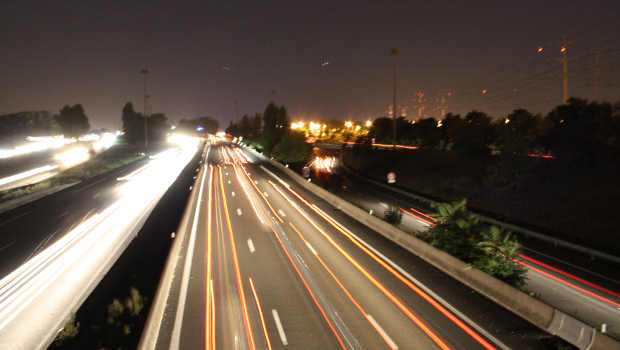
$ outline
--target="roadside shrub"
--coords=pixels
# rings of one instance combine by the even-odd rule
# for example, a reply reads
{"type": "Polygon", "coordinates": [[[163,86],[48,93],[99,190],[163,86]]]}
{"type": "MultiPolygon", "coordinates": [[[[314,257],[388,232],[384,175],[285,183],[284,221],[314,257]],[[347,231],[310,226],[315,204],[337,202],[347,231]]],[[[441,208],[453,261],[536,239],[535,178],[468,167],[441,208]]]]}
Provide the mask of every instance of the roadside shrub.
{"type": "Polygon", "coordinates": [[[481,225],[479,218],[474,214],[468,211],[466,207],[466,198],[460,201],[451,203],[443,203],[436,206],[437,212],[434,216],[438,219],[437,224],[426,232],[421,234],[422,239],[435,247],[444,251],[480,270],[509,284],[518,288],[522,287],[525,282],[525,268],[515,262],[521,247],[514,235],[509,232],[494,226],[481,225]]]}

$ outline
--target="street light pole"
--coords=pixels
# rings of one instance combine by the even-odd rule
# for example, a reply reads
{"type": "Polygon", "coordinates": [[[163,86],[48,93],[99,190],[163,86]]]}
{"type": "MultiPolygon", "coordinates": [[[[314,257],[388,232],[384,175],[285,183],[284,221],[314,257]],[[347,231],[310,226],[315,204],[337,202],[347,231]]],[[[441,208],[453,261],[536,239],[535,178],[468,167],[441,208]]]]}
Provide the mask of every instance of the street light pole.
{"type": "Polygon", "coordinates": [[[393,145],[397,144],[396,143],[397,133],[397,124],[396,120],[397,108],[396,102],[397,84],[397,75],[396,56],[399,52],[399,48],[392,48],[390,52],[393,57],[393,145]]]}
{"type": "Polygon", "coordinates": [[[144,75],[144,110],[143,108],[144,116],[144,146],[145,154],[147,153],[148,147],[148,126],[147,105],[147,76],[150,72],[148,68],[141,68],[140,73],[144,75]]]}

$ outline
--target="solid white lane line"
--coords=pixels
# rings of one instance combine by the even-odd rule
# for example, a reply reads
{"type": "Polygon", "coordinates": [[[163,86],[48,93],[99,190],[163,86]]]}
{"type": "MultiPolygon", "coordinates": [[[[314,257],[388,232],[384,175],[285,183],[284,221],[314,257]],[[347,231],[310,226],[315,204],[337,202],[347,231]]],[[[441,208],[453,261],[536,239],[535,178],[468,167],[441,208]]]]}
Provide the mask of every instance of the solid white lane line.
{"type": "Polygon", "coordinates": [[[278,209],[278,213],[283,217],[286,217],[286,214],[280,209],[278,209]]]}
{"type": "Polygon", "coordinates": [[[177,307],[171,339],[170,349],[177,350],[180,346],[180,336],[182,323],[187,295],[188,286],[193,258],[196,232],[201,209],[201,204],[203,200],[203,191],[208,167],[203,173],[203,177],[201,183],[192,225],[188,248],[183,271],[179,300],[177,304],[177,307]]]}
{"type": "Polygon", "coordinates": [[[314,255],[318,255],[318,254],[311,244],[310,243],[306,241],[307,242],[305,242],[307,246],[311,251],[314,255]]]}
{"type": "Polygon", "coordinates": [[[255,252],[255,247],[251,238],[247,240],[247,242],[250,252],[253,253],[255,252]]]}
{"type": "Polygon", "coordinates": [[[274,318],[279,335],[283,345],[288,345],[288,341],[287,340],[286,335],[282,326],[278,313],[276,309],[272,309],[273,318],[274,318]]]}
{"type": "Polygon", "coordinates": [[[385,331],[370,314],[366,314],[366,317],[368,320],[375,328],[380,334],[382,338],[386,341],[391,349],[398,349],[398,347],[396,344],[389,336],[385,331]]]}
{"type": "Polygon", "coordinates": [[[237,212],[238,216],[241,216],[242,214],[242,212],[240,208],[237,208],[237,212]]]}
{"type": "Polygon", "coordinates": [[[236,194],[233,190],[231,193],[232,197],[235,197],[236,195],[236,194]]]}

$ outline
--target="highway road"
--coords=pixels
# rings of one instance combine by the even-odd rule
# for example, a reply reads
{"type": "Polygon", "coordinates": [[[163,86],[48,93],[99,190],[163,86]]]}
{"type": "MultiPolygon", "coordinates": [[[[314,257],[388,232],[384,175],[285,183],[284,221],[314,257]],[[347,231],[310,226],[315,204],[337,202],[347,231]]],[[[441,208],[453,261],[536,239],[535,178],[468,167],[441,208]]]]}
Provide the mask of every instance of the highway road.
{"type": "Polygon", "coordinates": [[[165,299],[161,319],[151,311],[151,322],[156,323],[156,332],[147,331],[143,335],[140,349],[195,349],[199,348],[270,349],[276,348],[313,349],[473,349],[543,348],[538,340],[545,334],[525,322],[323,202],[310,193],[298,188],[281,173],[253,154],[235,146],[211,146],[206,155],[207,161],[199,173],[188,206],[186,216],[179,229],[182,248],[170,257],[173,265],[169,286],[160,286],[160,293],[165,299]]]}
{"type": "MultiPolygon", "coordinates": [[[[557,247],[547,247],[534,241],[528,241],[518,262],[528,270],[525,289],[534,293],[543,301],[600,329],[602,324],[606,324],[608,328],[620,334],[620,282],[616,279],[618,270],[606,265],[604,272],[599,273],[580,266],[578,258],[576,262],[571,261],[571,253],[557,247]]],[[[383,217],[386,209],[391,206],[398,206],[403,214],[400,228],[408,232],[416,232],[425,231],[434,224],[434,218],[430,217],[431,211],[418,203],[399,194],[390,192],[371,183],[349,174],[345,174],[346,188],[331,189],[339,196],[379,217],[383,217]]]]}
{"type": "Polygon", "coordinates": [[[87,181],[53,195],[0,215],[0,236],[3,240],[0,257],[0,349],[42,349],[48,346],[64,323],[79,307],[135,236],[159,200],[181,172],[193,159],[197,160],[198,140],[193,140],[181,148],[172,146],[141,161],[87,181]]]}

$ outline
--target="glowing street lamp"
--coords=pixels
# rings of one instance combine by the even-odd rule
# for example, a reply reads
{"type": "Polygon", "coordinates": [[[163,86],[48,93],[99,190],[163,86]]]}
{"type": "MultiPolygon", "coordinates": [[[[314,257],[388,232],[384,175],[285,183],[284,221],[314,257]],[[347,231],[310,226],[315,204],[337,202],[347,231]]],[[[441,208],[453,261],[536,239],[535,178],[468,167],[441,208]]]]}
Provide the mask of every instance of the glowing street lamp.
{"type": "Polygon", "coordinates": [[[349,128],[353,126],[353,123],[350,121],[345,121],[345,127],[349,128]]]}
{"type": "Polygon", "coordinates": [[[370,120],[366,121],[365,125],[368,129],[369,128],[372,126],[372,122],[373,121],[370,120]]]}

